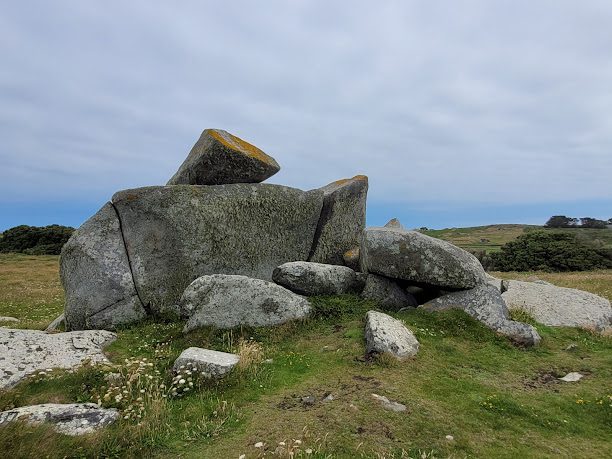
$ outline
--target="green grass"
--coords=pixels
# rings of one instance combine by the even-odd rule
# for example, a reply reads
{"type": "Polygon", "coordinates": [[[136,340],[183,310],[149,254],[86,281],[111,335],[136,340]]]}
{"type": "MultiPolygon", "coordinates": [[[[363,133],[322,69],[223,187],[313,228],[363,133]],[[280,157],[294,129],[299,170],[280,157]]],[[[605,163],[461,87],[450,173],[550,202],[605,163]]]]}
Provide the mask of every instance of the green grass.
{"type": "Polygon", "coordinates": [[[445,240],[465,249],[472,250],[484,250],[488,252],[498,251],[505,244],[512,241],[527,231],[540,230],[561,233],[568,233],[576,235],[579,238],[602,247],[612,248],[612,229],[566,228],[562,229],[546,228],[541,226],[516,224],[499,224],[476,227],[460,228],[451,228],[436,230],[429,230],[423,231],[424,234],[441,239],[445,240]]]}
{"type": "MultiPolygon", "coordinates": [[[[46,426],[11,425],[0,429],[0,451],[9,452],[11,458],[47,456],[52,457],[157,457],[236,458],[241,454],[251,457],[289,457],[290,446],[298,447],[302,457],[491,457],[611,457],[612,445],[608,437],[612,427],[612,340],[581,330],[536,325],[544,340],[538,349],[519,349],[458,310],[433,315],[417,309],[397,314],[414,331],[422,346],[415,358],[399,363],[364,358],[363,318],[366,311],[376,306],[353,296],[314,298],[315,313],[311,319],[274,328],[246,328],[228,331],[204,329],[183,336],[180,324],[170,319],[150,321],[118,331],[119,339],[107,349],[113,367],[86,367],[74,372],[54,371],[51,376],[34,377],[0,394],[0,409],[45,402],[101,401],[104,406],[120,407],[123,415],[130,406],[143,407],[142,418],[130,418],[88,437],[72,438],[57,434],[46,426]],[[183,397],[160,397],[173,382],[169,370],[176,356],[189,345],[236,352],[246,347],[262,350],[252,365],[234,371],[228,378],[215,383],[199,382],[183,397]],[[128,373],[145,358],[142,375],[123,401],[103,400],[109,386],[103,376],[110,372],[128,373]],[[407,413],[385,412],[372,398],[372,392],[407,405],[407,413]],[[578,383],[561,383],[555,378],[575,370],[587,375],[578,383]],[[312,395],[317,401],[312,405],[302,403],[302,397],[312,395]],[[145,390],[143,402],[137,402],[140,387],[145,390]],[[265,444],[263,450],[253,447],[258,441],[265,444]],[[124,359],[141,361],[129,366],[124,359]],[[321,401],[330,393],[333,401],[321,401]],[[453,435],[454,441],[445,440],[446,435],[453,435]],[[278,456],[271,455],[279,447],[278,456]]],[[[603,290],[609,279],[604,275],[591,282],[590,289],[603,290]]],[[[36,307],[23,299],[24,317],[36,307]]]]}

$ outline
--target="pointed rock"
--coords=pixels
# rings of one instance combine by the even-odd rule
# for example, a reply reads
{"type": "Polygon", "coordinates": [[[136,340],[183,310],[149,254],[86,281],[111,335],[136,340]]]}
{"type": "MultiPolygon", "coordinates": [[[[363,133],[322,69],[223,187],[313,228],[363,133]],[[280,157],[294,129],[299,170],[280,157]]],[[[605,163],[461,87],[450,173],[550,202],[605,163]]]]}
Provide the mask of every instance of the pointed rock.
{"type": "Polygon", "coordinates": [[[214,185],[238,183],[260,183],[279,171],[280,167],[276,161],[258,148],[239,138],[223,130],[217,129],[205,129],[179,169],[166,185],[214,185]]]}
{"type": "Polygon", "coordinates": [[[404,229],[403,225],[401,223],[397,218],[394,218],[390,220],[383,226],[386,228],[393,228],[404,229]]]}

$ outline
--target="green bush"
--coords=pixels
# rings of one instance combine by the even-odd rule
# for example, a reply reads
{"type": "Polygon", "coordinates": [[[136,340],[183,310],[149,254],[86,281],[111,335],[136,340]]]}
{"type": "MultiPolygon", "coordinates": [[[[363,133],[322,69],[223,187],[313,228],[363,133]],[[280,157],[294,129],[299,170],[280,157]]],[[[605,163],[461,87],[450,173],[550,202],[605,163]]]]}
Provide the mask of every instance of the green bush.
{"type": "Polygon", "coordinates": [[[24,253],[32,255],[40,255],[47,254],[58,255],[62,247],[74,232],[74,228],[58,225],[53,225],[42,227],[36,227],[24,225],[22,225],[6,230],[0,239],[0,253],[24,253]]]}
{"type": "Polygon", "coordinates": [[[612,251],[595,247],[579,239],[575,235],[563,233],[555,233],[540,231],[534,231],[522,235],[514,241],[508,243],[502,247],[500,252],[490,254],[493,269],[501,271],[530,271],[537,270],[553,272],[568,271],[583,271],[587,270],[612,268],[612,251]]]}

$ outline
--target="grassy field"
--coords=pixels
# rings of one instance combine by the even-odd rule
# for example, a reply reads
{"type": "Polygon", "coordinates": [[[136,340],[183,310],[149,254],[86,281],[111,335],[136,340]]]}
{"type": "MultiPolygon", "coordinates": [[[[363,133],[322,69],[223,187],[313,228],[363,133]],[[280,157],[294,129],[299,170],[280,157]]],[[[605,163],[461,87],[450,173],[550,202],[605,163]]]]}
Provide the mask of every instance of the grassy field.
{"type": "Polygon", "coordinates": [[[537,230],[541,230],[560,233],[568,233],[576,235],[579,238],[604,247],[612,248],[612,229],[566,228],[568,229],[551,229],[533,225],[511,224],[500,224],[498,225],[492,225],[476,227],[443,229],[439,230],[429,230],[423,231],[424,234],[448,241],[460,247],[470,250],[484,250],[488,252],[497,251],[505,244],[515,239],[527,231],[537,230]]]}
{"type": "MultiPolygon", "coordinates": [[[[376,305],[349,296],[314,299],[316,312],[310,320],[271,329],[202,330],[183,336],[180,325],[170,320],[145,323],[118,331],[119,338],[108,350],[112,367],[86,367],[74,373],[57,371],[43,377],[36,376],[0,395],[0,410],[32,403],[92,401],[120,408],[126,419],[103,431],[87,437],[71,438],[54,433],[50,428],[16,425],[0,428],[0,450],[10,457],[160,457],[227,458],[288,457],[339,458],[528,457],[612,457],[612,340],[580,330],[536,326],[544,339],[539,349],[516,348],[458,310],[435,315],[416,310],[397,314],[416,334],[422,346],[416,358],[399,364],[385,358],[371,361],[364,358],[363,315],[376,305]],[[176,356],[188,345],[241,353],[245,365],[219,383],[205,383],[193,378],[193,387],[173,380],[168,370],[176,356]],[[407,413],[385,412],[372,397],[373,392],[407,405],[407,413]],[[557,378],[573,370],[587,375],[579,383],[561,383],[557,378]],[[103,380],[107,372],[121,372],[124,382],[114,389],[103,380]],[[333,400],[323,401],[331,393],[333,400]]],[[[0,315],[10,315],[23,319],[21,326],[40,328],[60,313],[62,297],[57,278],[57,259],[53,257],[0,256],[0,315]]],[[[612,270],[589,273],[548,274],[536,273],[503,273],[504,277],[522,278],[537,277],[561,285],[576,286],[611,298],[612,270]]]]}

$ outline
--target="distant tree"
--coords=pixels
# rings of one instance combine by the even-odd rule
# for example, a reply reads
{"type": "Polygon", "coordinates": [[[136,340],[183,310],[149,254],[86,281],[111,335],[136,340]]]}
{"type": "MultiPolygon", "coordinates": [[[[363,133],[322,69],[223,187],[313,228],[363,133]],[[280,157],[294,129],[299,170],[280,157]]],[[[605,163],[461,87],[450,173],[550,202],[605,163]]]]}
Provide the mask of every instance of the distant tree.
{"type": "Polygon", "coordinates": [[[588,228],[605,229],[607,224],[607,222],[603,220],[601,220],[589,217],[584,217],[580,219],[581,221],[581,226],[584,228],[588,228]]]}
{"type": "Polygon", "coordinates": [[[558,215],[559,216],[553,216],[546,222],[545,226],[551,228],[564,228],[573,227],[577,225],[578,219],[570,217],[558,215]]]}
{"type": "Polygon", "coordinates": [[[608,225],[609,224],[612,224],[612,218],[611,218],[607,220],[608,225]]]}
{"type": "Polygon", "coordinates": [[[72,234],[75,228],[58,225],[53,225],[42,227],[37,227],[21,225],[4,231],[0,240],[0,252],[26,253],[35,255],[48,254],[59,254],[62,247],[72,234]]]}

